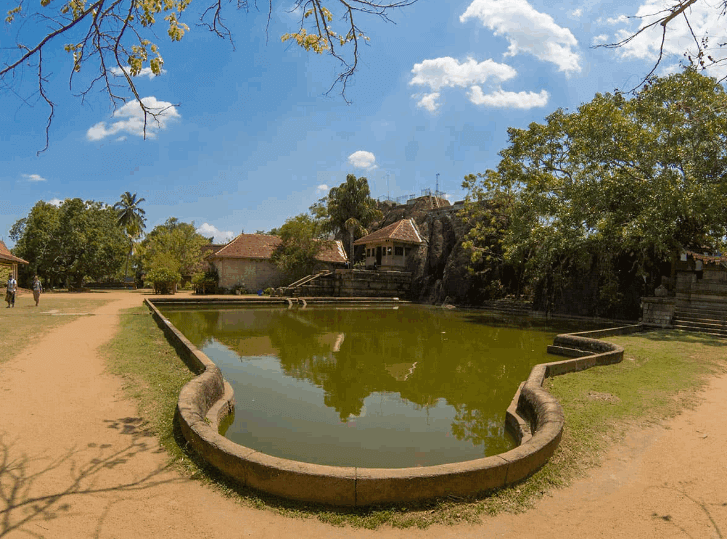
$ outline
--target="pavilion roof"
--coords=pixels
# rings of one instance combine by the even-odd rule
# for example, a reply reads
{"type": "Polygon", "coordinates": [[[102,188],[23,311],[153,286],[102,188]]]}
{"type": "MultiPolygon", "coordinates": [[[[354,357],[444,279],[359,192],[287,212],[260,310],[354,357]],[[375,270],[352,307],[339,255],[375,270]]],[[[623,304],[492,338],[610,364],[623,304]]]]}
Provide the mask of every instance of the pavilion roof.
{"type": "Polygon", "coordinates": [[[386,240],[394,240],[405,243],[416,244],[425,243],[412,219],[403,219],[376,231],[355,241],[353,245],[361,245],[386,240]]]}
{"type": "Polygon", "coordinates": [[[0,261],[12,262],[22,264],[29,264],[29,262],[21,258],[14,256],[10,251],[2,240],[0,240],[0,261]]]}

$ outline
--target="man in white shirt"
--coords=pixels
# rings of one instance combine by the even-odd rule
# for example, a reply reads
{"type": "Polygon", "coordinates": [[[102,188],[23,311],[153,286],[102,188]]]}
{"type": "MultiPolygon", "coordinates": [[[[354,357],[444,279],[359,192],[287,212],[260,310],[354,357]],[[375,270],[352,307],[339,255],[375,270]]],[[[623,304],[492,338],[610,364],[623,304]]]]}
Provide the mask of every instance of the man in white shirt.
{"type": "Polygon", "coordinates": [[[13,276],[11,272],[8,279],[7,286],[6,301],[8,304],[7,308],[13,307],[14,309],[15,303],[15,299],[17,288],[17,283],[13,276]]]}

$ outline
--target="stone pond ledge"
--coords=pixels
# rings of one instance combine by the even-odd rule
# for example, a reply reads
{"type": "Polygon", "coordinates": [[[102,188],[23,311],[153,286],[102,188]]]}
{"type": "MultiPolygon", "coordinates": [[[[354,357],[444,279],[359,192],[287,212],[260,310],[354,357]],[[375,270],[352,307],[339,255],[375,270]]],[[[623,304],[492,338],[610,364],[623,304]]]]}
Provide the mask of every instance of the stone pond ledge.
{"type": "MultiPolygon", "coordinates": [[[[340,506],[362,506],[401,502],[410,502],[449,496],[463,497],[478,494],[520,482],[543,466],[553,454],[560,441],[565,420],[561,406],[542,386],[544,378],[622,361],[624,348],[598,339],[605,337],[641,331],[640,325],[557,336],[549,352],[570,357],[565,360],[536,365],[527,380],[520,385],[506,413],[506,425],[519,441],[518,446],[502,454],[463,462],[415,468],[383,469],[316,465],[271,456],[234,443],[219,434],[218,425],[234,408],[233,389],[224,379],[219,368],[179,332],[158,310],[154,304],[169,302],[145,299],[146,303],[157,323],[191,369],[197,376],[182,388],[178,399],[177,416],[183,436],[198,454],[220,471],[244,485],[288,499],[340,506]]],[[[244,298],[234,303],[245,304],[244,298]]],[[[277,299],[278,305],[287,303],[277,299]]]]}

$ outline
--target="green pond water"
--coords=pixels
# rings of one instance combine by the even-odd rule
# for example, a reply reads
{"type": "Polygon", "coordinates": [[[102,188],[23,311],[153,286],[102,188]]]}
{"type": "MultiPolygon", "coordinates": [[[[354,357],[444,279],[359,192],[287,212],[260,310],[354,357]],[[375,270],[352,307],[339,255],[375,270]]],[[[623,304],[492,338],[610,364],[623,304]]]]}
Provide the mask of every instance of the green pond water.
{"type": "Polygon", "coordinates": [[[545,352],[555,335],[574,327],[546,327],[536,322],[498,319],[488,313],[406,305],[392,308],[315,308],[291,309],[257,307],[214,310],[164,309],[164,314],[194,344],[218,365],[235,391],[236,408],[233,420],[226,423],[225,436],[234,442],[274,456],[318,464],[388,468],[434,465],[473,459],[504,452],[516,445],[505,429],[505,412],[520,382],[526,379],[533,365],[556,359],[545,352]]]}

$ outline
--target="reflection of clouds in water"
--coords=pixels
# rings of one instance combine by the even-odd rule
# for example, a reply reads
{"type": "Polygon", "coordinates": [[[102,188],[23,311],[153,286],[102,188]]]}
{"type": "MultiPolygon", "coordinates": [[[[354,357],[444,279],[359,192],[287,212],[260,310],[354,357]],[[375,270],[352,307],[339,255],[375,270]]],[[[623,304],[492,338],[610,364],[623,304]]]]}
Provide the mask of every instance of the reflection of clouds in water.
{"type": "Polygon", "coordinates": [[[385,367],[388,373],[395,379],[400,382],[405,381],[409,378],[414,371],[417,365],[418,361],[411,363],[398,363],[387,365],[385,367]]]}
{"type": "Polygon", "coordinates": [[[356,418],[362,418],[366,417],[367,413],[367,409],[365,403],[361,408],[358,414],[349,414],[349,416],[343,421],[346,423],[355,423],[356,418]]]}
{"type": "Polygon", "coordinates": [[[254,362],[256,367],[262,370],[278,373],[282,373],[283,371],[282,367],[281,367],[279,358],[273,355],[267,356],[248,356],[243,359],[254,362]]]}
{"type": "Polygon", "coordinates": [[[342,462],[346,465],[363,462],[376,467],[392,459],[403,467],[443,462],[450,455],[476,457],[508,450],[513,442],[504,435],[503,413],[512,398],[513,387],[528,376],[531,364],[530,350],[543,350],[553,342],[549,330],[512,328],[503,321],[478,313],[402,306],[397,309],[338,309],[315,307],[304,311],[267,308],[220,311],[207,323],[194,317],[190,323],[192,332],[203,326],[237,356],[228,363],[223,359],[218,363],[228,377],[247,387],[238,393],[241,403],[238,416],[239,441],[251,443],[248,432],[266,433],[275,428],[280,429],[272,436],[281,441],[280,454],[288,454],[290,444],[306,446],[313,423],[320,439],[308,449],[299,449],[302,456],[320,463],[342,462]],[[323,435],[342,443],[333,460],[320,453],[323,435]],[[291,420],[305,422],[305,434],[291,434],[291,420]],[[428,451],[429,459],[409,451],[413,443],[419,451],[428,451]],[[257,430],[246,430],[254,418],[257,430]],[[388,456],[381,456],[383,446],[388,456]]]}

